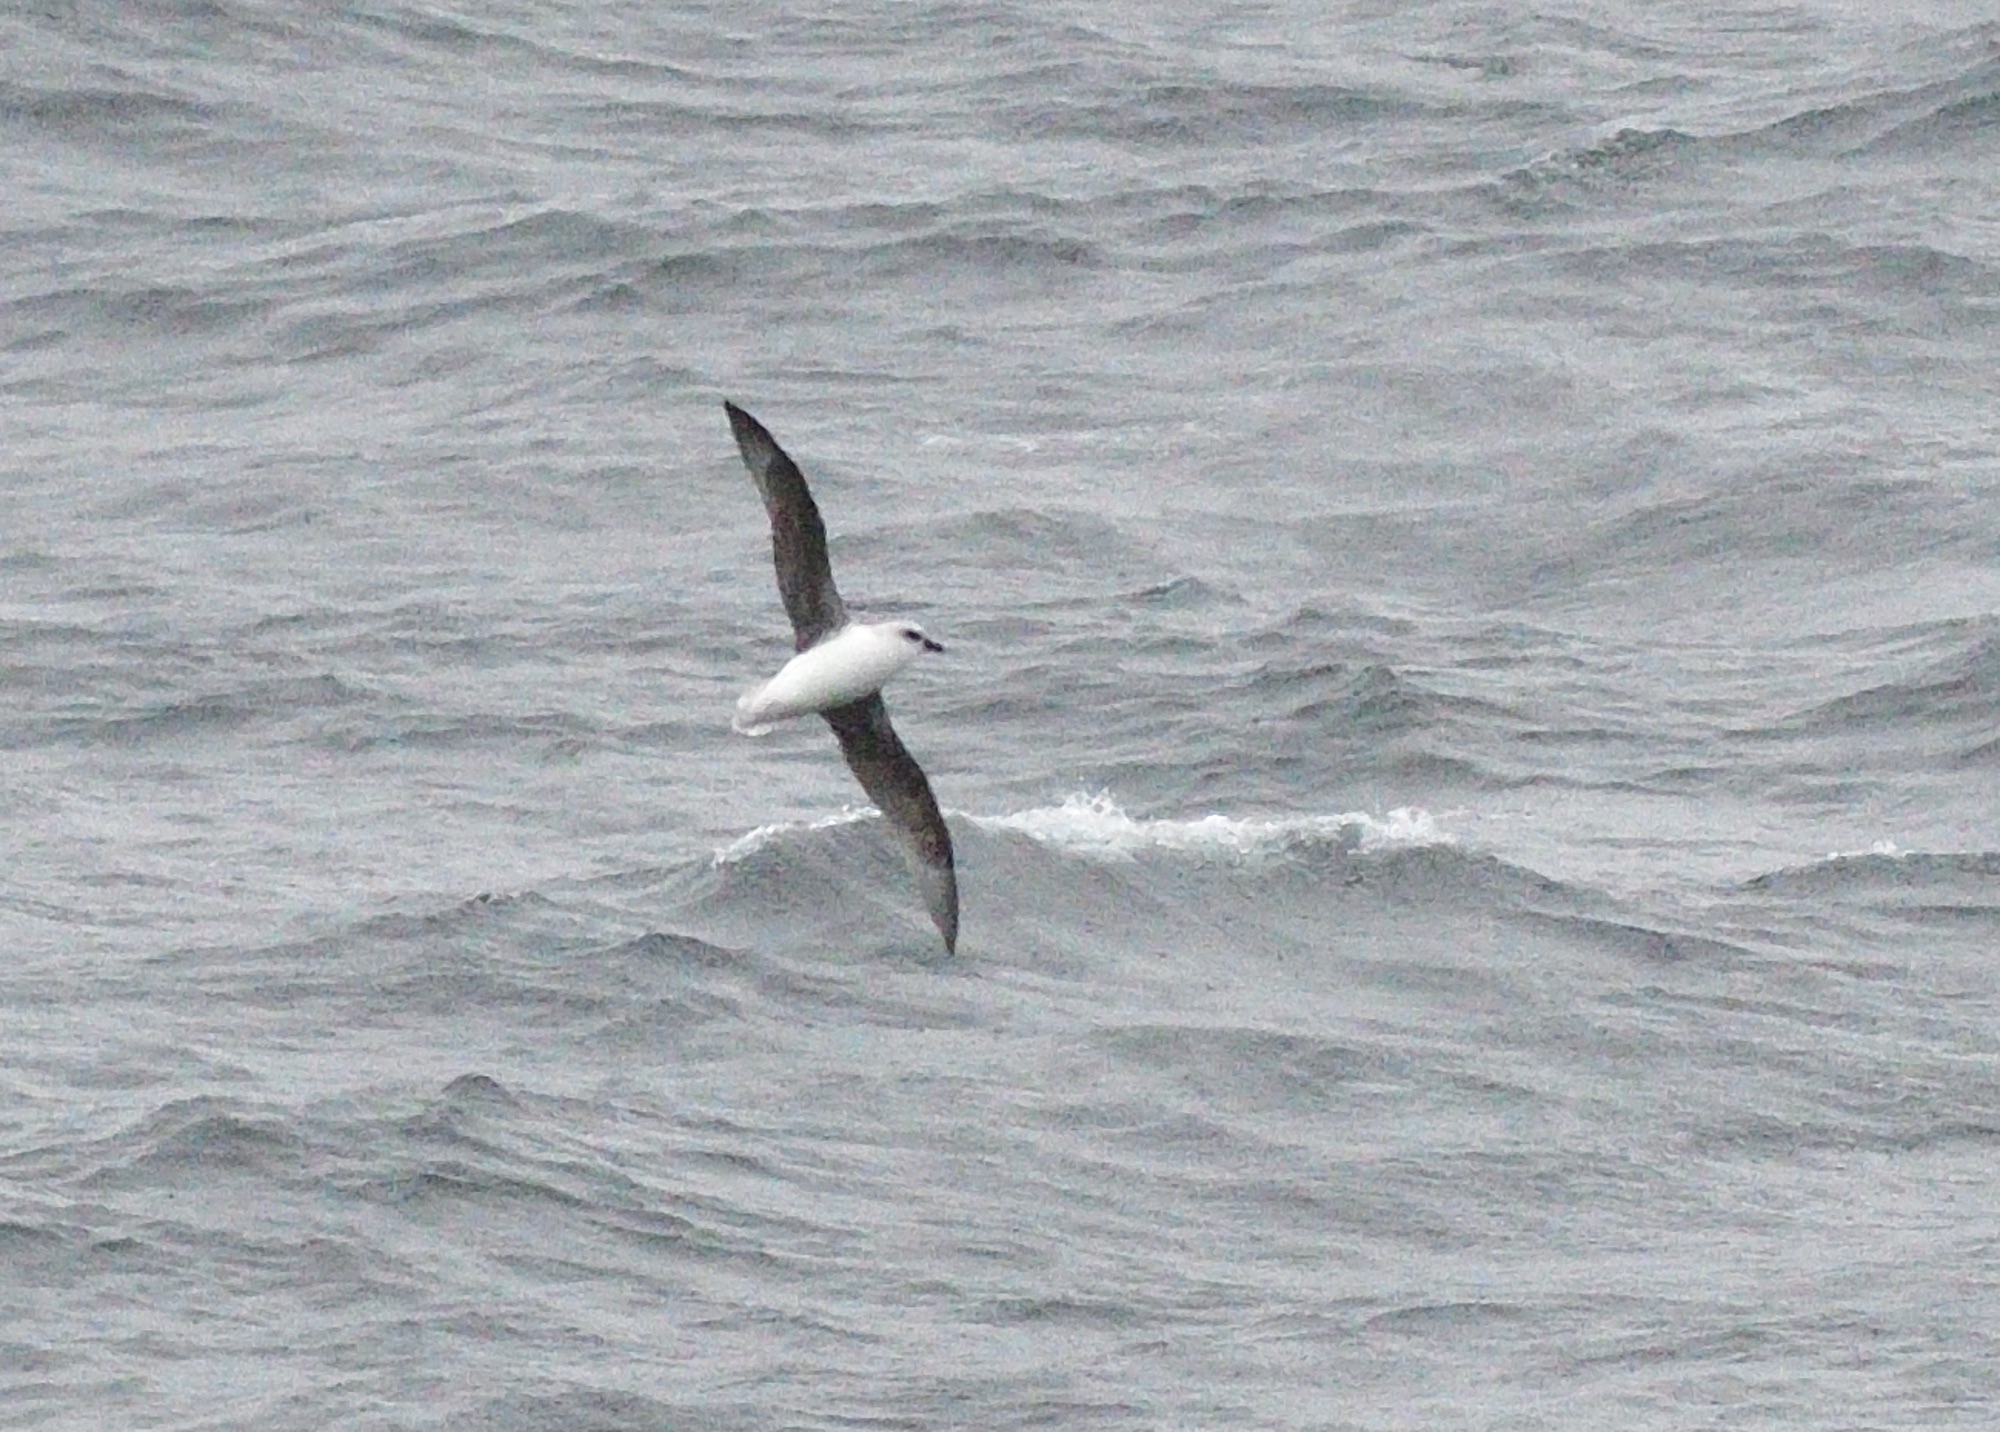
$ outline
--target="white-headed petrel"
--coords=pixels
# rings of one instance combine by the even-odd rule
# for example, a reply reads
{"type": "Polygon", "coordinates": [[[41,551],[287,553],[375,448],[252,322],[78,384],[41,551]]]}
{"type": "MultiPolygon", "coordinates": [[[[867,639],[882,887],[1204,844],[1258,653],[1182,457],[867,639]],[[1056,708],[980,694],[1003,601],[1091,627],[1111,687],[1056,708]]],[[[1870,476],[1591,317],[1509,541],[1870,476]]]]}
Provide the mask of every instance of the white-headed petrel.
{"type": "Polygon", "coordinates": [[[724,402],[737,444],[763,499],[769,517],[778,588],[795,633],[797,654],[769,681],[738,699],[733,725],[737,731],[756,735],[782,720],[818,711],[833,729],[850,769],[904,846],[928,908],[948,951],[954,953],[958,929],[958,901],[951,838],[927,779],[895,733],[880,694],[883,684],[922,653],[944,648],[906,620],[864,624],[850,621],[831,574],[824,524],[800,469],[755,418],[732,403],[724,402]]]}

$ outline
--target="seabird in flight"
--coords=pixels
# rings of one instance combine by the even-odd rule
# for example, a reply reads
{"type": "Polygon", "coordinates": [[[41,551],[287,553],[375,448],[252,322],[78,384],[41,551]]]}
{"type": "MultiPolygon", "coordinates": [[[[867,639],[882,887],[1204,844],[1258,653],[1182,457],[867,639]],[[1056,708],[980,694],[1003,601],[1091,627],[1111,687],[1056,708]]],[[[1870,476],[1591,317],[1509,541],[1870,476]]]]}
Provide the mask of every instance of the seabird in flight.
{"type": "Polygon", "coordinates": [[[795,633],[797,654],[769,681],[738,699],[733,725],[736,731],[758,735],[780,721],[818,711],[833,729],[849,767],[903,844],[927,906],[949,952],[954,953],[958,927],[958,902],[951,837],[926,777],[895,733],[880,694],[883,684],[921,654],[945,649],[910,621],[851,622],[831,575],[824,525],[800,469],[756,419],[734,404],[724,402],[737,443],[769,515],[778,588],[795,633]]]}

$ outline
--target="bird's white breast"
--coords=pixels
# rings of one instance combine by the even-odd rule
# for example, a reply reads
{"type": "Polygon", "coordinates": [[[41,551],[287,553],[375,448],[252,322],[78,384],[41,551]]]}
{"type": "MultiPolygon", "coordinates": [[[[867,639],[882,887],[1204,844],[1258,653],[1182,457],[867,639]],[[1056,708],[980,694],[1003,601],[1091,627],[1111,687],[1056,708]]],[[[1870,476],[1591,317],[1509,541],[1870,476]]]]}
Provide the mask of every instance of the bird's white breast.
{"type": "Polygon", "coordinates": [[[851,624],[828,639],[793,657],[770,681],[739,699],[733,724],[736,731],[755,734],[777,722],[852,702],[877,691],[917,655],[919,648],[901,635],[899,623],[851,624]]]}

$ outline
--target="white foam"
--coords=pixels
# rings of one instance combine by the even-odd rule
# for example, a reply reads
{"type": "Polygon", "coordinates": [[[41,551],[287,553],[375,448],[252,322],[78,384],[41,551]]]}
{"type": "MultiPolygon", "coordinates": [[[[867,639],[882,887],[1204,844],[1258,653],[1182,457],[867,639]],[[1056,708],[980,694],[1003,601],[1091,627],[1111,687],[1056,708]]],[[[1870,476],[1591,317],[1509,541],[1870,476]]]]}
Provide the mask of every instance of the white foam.
{"type": "MultiPolygon", "coordinates": [[[[1127,815],[1107,791],[1073,793],[1060,804],[996,816],[954,815],[988,830],[1010,830],[1071,853],[1102,859],[1130,859],[1147,850],[1206,852],[1240,857],[1276,854],[1304,842],[1329,842],[1367,853],[1388,849],[1457,845],[1457,838],[1439,828],[1429,810],[1400,807],[1379,816],[1364,812],[1241,819],[1217,814],[1186,820],[1138,820],[1127,815]]],[[[862,804],[806,822],[779,822],[757,827],[713,854],[712,865],[719,867],[744,860],[786,834],[817,831],[880,817],[876,808],[862,804]]]]}
{"type": "Polygon", "coordinates": [[[1390,848],[1453,845],[1456,839],[1438,828],[1428,810],[1399,807],[1380,817],[1365,812],[1256,818],[1238,818],[1215,814],[1189,820],[1137,820],[1127,815],[1107,792],[1079,793],[1052,807],[1043,807],[1004,816],[973,818],[983,827],[1016,831],[1071,852],[1103,858],[1128,859],[1145,850],[1209,852],[1239,856],[1273,854],[1302,842],[1333,842],[1366,852],[1390,848]]]}
{"type": "Polygon", "coordinates": [[[1914,853],[1900,849],[1892,839],[1878,839],[1865,851],[1856,850],[1850,851],[1835,850],[1827,852],[1825,860],[1829,862],[1876,857],[1903,859],[1914,853]]]}

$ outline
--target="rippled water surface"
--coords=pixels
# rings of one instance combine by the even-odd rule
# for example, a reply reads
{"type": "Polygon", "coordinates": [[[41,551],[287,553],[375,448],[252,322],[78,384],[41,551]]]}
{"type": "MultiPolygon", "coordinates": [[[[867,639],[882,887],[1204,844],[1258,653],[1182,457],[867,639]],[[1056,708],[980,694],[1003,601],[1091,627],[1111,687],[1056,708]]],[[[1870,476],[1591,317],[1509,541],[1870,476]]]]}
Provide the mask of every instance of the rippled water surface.
{"type": "Polygon", "coordinates": [[[218,4],[64,4],[0,17],[0,1265],[8,1425],[290,1428],[1986,1427],[2000,1414],[2000,438],[2000,25],[1978,5],[1217,7],[218,4]],[[731,703],[790,653],[763,514],[721,413],[725,395],[758,413],[814,481],[850,608],[916,618],[948,645],[887,693],[953,824],[965,911],[959,955],[945,958],[898,856],[817,721],[733,737],[731,703]]]}

